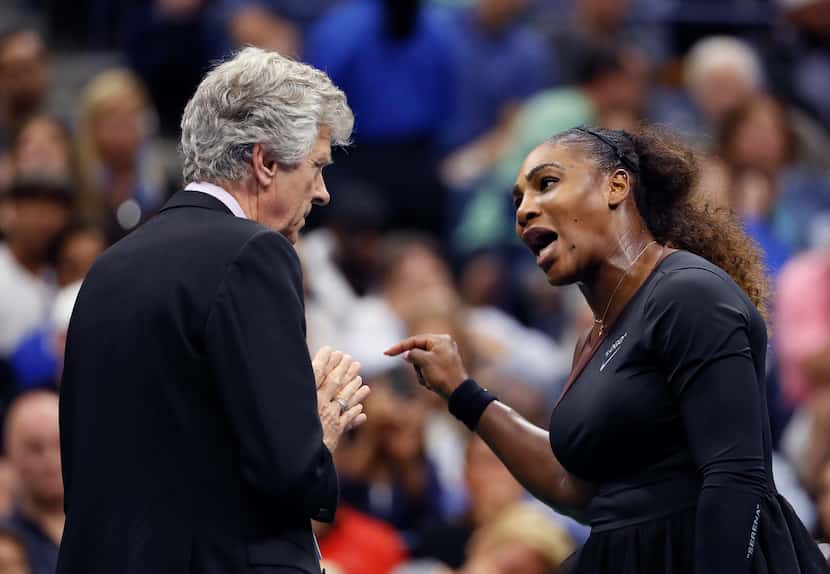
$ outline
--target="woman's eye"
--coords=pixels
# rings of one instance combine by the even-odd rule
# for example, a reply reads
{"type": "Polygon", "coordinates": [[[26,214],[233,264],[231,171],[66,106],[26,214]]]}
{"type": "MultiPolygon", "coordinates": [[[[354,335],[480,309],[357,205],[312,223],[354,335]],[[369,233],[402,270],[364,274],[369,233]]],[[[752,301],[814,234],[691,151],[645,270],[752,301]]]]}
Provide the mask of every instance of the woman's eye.
{"type": "Polygon", "coordinates": [[[540,180],[540,190],[544,191],[552,185],[558,183],[559,179],[555,177],[545,177],[540,180]]]}

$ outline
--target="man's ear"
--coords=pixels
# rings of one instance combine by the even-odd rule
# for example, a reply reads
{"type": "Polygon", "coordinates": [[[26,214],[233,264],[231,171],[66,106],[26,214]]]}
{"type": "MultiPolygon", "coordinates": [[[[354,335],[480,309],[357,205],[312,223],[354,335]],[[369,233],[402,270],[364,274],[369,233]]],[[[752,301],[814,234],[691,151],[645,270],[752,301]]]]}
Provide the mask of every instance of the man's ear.
{"type": "Polygon", "coordinates": [[[622,203],[628,196],[631,190],[631,176],[625,169],[616,169],[610,176],[608,180],[608,184],[606,192],[609,207],[614,209],[622,203]]]}
{"type": "Polygon", "coordinates": [[[266,188],[270,185],[277,172],[278,167],[276,161],[269,158],[269,154],[262,144],[257,143],[253,145],[252,158],[252,162],[253,176],[259,185],[266,188]]]}

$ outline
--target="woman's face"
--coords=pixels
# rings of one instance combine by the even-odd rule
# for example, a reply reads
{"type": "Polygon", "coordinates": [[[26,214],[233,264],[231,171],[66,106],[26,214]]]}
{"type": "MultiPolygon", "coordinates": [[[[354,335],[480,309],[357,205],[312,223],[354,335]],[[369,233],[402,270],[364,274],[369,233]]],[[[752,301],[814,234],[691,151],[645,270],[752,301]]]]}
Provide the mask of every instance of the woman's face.
{"type": "Polygon", "coordinates": [[[607,179],[579,147],[544,143],[527,156],[518,173],[513,192],[514,205],[516,209],[516,233],[536,257],[537,264],[545,273],[550,284],[559,285],[583,281],[605,254],[610,224],[610,211],[606,193],[607,179]]]}
{"type": "Polygon", "coordinates": [[[774,101],[764,98],[755,101],[741,123],[736,129],[733,138],[730,152],[734,162],[740,166],[753,169],[767,173],[774,173],[787,163],[790,150],[787,123],[783,110],[774,101]]]}
{"type": "Polygon", "coordinates": [[[20,133],[14,152],[14,166],[17,173],[45,172],[53,176],[68,177],[70,170],[70,148],[69,143],[61,127],[48,117],[37,117],[28,122],[20,133]]]}
{"type": "Polygon", "coordinates": [[[113,102],[101,107],[93,117],[92,128],[92,134],[95,146],[103,161],[117,167],[131,165],[145,135],[144,121],[143,117],[144,111],[141,102],[134,98],[125,98],[124,100],[113,102]]]}

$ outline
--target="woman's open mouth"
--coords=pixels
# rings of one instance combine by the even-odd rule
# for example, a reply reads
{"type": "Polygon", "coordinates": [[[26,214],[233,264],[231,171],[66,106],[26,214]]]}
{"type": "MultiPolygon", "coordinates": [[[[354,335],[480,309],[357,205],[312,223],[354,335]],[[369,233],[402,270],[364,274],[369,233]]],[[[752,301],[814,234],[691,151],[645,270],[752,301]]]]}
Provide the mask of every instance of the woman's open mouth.
{"type": "Polygon", "coordinates": [[[553,245],[558,238],[558,233],[550,229],[538,226],[527,229],[522,235],[522,240],[530,249],[536,257],[537,263],[546,273],[555,261],[553,245]]]}

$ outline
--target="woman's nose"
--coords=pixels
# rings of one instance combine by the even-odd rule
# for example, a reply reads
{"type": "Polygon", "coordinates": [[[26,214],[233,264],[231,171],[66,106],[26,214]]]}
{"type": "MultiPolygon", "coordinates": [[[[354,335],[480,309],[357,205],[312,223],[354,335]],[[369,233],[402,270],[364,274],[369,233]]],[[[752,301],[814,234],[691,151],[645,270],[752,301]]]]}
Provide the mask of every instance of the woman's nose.
{"type": "Polygon", "coordinates": [[[531,194],[525,193],[522,198],[516,211],[516,222],[519,227],[525,227],[540,214],[538,204],[535,198],[531,194]]]}

